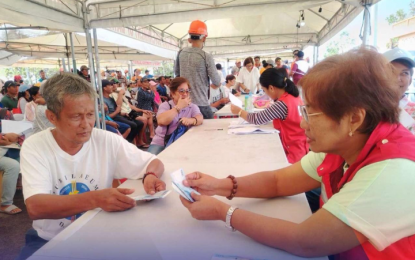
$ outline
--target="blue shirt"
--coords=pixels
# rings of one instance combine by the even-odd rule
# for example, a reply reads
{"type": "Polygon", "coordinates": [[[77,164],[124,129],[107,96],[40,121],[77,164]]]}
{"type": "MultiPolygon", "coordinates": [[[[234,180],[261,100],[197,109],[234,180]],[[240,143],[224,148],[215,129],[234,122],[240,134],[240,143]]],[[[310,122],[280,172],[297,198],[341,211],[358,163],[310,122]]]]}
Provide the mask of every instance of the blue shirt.
{"type": "Polygon", "coordinates": [[[144,90],[143,88],[139,88],[137,95],[137,100],[138,104],[136,106],[141,109],[152,111],[153,111],[153,108],[152,108],[154,101],[155,94],[151,91],[144,90]]]}
{"type": "Polygon", "coordinates": [[[149,79],[153,78],[153,75],[150,74],[148,75],[143,76],[143,79],[149,79]]]}
{"type": "Polygon", "coordinates": [[[108,98],[104,97],[104,103],[107,105],[109,114],[113,113],[116,109],[117,106],[116,103],[113,98],[108,98]]]}
{"type": "Polygon", "coordinates": [[[167,87],[165,86],[161,86],[160,83],[157,87],[157,92],[158,92],[160,96],[165,96],[165,97],[169,96],[167,94],[167,87]]]}

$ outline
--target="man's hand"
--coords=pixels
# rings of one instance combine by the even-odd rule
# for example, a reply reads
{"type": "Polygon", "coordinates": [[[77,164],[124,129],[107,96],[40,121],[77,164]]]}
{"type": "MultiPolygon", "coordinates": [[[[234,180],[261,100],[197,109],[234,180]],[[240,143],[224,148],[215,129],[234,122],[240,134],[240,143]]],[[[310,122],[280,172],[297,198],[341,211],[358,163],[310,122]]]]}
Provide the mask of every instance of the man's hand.
{"type": "Polygon", "coordinates": [[[3,139],[11,143],[17,143],[19,135],[14,133],[8,133],[3,135],[3,139]]]}
{"type": "Polygon", "coordinates": [[[166,189],[166,185],[163,181],[151,174],[149,174],[145,177],[144,182],[144,188],[147,194],[153,195],[155,193],[166,189]]]}
{"type": "Polygon", "coordinates": [[[99,207],[108,212],[115,211],[123,211],[134,207],[136,204],[135,200],[130,197],[126,196],[133,193],[135,189],[113,188],[99,190],[94,192],[94,200],[96,207],[99,207]]]}
{"type": "Polygon", "coordinates": [[[229,98],[222,98],[220,101],[221,104],[226,104],[230,102],[229,98]]]}
{"type": "Polygon", "coordinates": [[[125,90],[123,89],[121,89],[118,94],[121,95],[125,95],[125,90]]]}

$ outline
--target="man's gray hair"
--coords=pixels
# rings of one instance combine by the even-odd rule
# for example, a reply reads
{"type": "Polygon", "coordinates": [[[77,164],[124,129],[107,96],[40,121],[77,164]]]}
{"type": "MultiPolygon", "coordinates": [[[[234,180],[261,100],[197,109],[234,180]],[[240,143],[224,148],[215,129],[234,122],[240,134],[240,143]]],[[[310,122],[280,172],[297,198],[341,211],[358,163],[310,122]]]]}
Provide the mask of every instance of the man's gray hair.
{"type": "Polygon", "coordinates": [[[85,94],[89,96],[92,100],[98,96],[94,90],[89,82],[77,75],[70,73],[61,73],[47,79],[45,83],[41,85],[41,93],[44,98],[46,102],[47,108],[52,112],[59,118],[61,112],[64,105],[64,97],[67,96],[74,98],[76,98],[85,94]]]}

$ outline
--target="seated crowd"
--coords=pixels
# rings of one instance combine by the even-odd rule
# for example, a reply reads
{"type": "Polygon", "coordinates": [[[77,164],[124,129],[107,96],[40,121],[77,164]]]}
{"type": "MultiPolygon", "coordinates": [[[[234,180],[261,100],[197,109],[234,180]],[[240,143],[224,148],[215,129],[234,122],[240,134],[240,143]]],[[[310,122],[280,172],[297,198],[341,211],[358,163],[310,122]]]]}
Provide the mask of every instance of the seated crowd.
{"type": "MultiPolygon", "coordinates": [[[[180,197],[183,204],[195,219],[225,221],[230,214],[230,227],[263,244],[305,257],[331,256],[337,259],[415,259],[415,204],[410,201],[415,195],[415,124],[400,125],[400,116],[404,113],[415,119],[415,105],[405,94],[412,81],[415,63],[408,52],[396,48],[382,55],[369,48],[361,48],[325,59],[309,69],[302,51],[293,52],[296,59],[289,69],[280,58],[266,60],[261,66],[260,57],[247,57],[243,63],[237,61],[231,75],[223,76],[221,64],[216,64],[215,76],[205,90],[183,75],[173,78],[161,76],[156,79],[146,69],[144,77],[137,68],[131,76],[128,71],[102,72],[102,84],[103,100],[97,101],[104,112],[106,131],[96,129],[95,102],[99,95],[90,86],[89,67],[83,66],[78,74],[60,73],[47,79],[44,72],[40,71],[42,85],[22,86],[20,77],[4,83],[0,119],[13,119],[14,114],[21,113],[26,121],[33,121],[35,134],[25,140],[20,155],[0,148],[0,170],[4,170],[1,212],[14,215],[22,211],[12,204],[19,172],[23,174],[23,191],[29,216],[34,220],[32,229],[26,234],[26,243],[18,259],[25,259],[87,211],[99,207],[106,211],[125,211],[135,206],[135,201],[127,196],[135,190],[111,188],[113,179],[143,179],[145,191],[150,194],[166,189],[166,185],[161,179],[165,165],[156,157],[189,128],[203,124],[206,114],[214,113],[230,102],[229,95],[254,94],[267,95],[272,103],[261,112],[252,113],[231,104],[231,111],[251,124],[260,125],[271,122],[278,132],[290,166],[277,170],[255,173],[244,177],[217,179],[205,173],[195,172],[186,175],[185,185],[200,191],[200,195],[193,193],[194,204],[180,197]],[[234,207],[216,199],[212,195],[232,197],[269,198],[294,195],[306,192],[313,215],[300,224],[258,214],[234,207]],[[208,88],[208,106],[193,103],[193,99],[199,99],[208,88]],[[146,152],[137,148],[148,148],[146,152]],[[75,177],[73,169],[80,175],[75,177]]],[[[23,142],[18,134],[1,134],[0,147],[23,142]]]]}

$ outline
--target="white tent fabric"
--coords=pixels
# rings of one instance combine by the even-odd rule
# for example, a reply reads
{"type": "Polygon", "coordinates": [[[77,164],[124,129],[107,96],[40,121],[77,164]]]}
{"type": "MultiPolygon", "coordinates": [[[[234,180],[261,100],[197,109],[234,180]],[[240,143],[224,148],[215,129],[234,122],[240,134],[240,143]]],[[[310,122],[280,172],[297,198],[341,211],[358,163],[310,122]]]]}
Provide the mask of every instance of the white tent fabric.
{"type": "Polygon", "coordinates": [[[13,53],[12,53],[6,51],[0,50],[0,66],[11,66],[15,63],[19,61],[22,57],[13,53]]]}
{"type": "MultiPolygon", "coordinates": [[[[176,55],[174,51],[169,50],[165,52],[146,43],[143,43],[138,46],[136,41],[127,37],[105,30],[98,29],[97,35],[100,40],[98,40],[98,49],[100,54],[100,58],[106,60],[110,59],[113,60],[162,60],[173,59],[176,55]],[[151,50],[168,57],[157,56],[149,53],[137,51],[137,48],[149,50],[152,46],[154,48],[151,50]],[[120,43],[127,44],[132,47],[121,46],[115,43],[120,43]],[[109,42],[101,40],[106,38],[109,42]]],[[[65,38],[65,34],[59,34],[49,35],[32,38],[27,38],[11,41],[0,42],[0,49],[15,54],[26,57],[45,58],[71,58],[71,49],[69,43],[69,39],[65,38]]],[[[85,59],[87,56],[87,45],[85,35],[82,33],[76,33],[74,36],[74,50],[76,59],[85,59]]]]}
{"type": "MultiPolygon", "coordinates": [[[[186,46],[187,32],[190,21],[198,19],[206,21],[208,27],[209,37],[204,49],[215,55],[221,55],[265,51],[287,50],[314,45],[321,45],[337,33],[363,10],[360,0],[260,0],[256,1],[246,0],[205,0],[195,1],[161,0],[144,1],[140,0],[90,0],[86,1],[76,0],[57,1],[53,0],[1,0],[0,5],[0,12],[3,20],[44,26],[53,29],[82,32],[85,25],[91,28],[107,28],[128,27],[138,32],[151,31],[156,33],[160,42],[170,39],[177,42],[179,47],[186,46]],[[305,25],[298,29],[295,24],[305,21],[305,25]],[[88,9],[88,14],[82,14],[83,6],[88,9]],[[303,13],[304,21],[299,13],[303,13]],[[321,6],[323,12],[318,12],[321,6]]],[[[171,52],[153,49],[142,44],[144,51],[155,54],[150,49],[168,59],[173,56],[171,52]]],[[[122,44],[131,48],[135,43],[122,44]]],[[[128,37],[125,41],[129,42],[134,37],[128,37]]],[[[374,4],[380,0],[368,1],[374,4]]]]}

